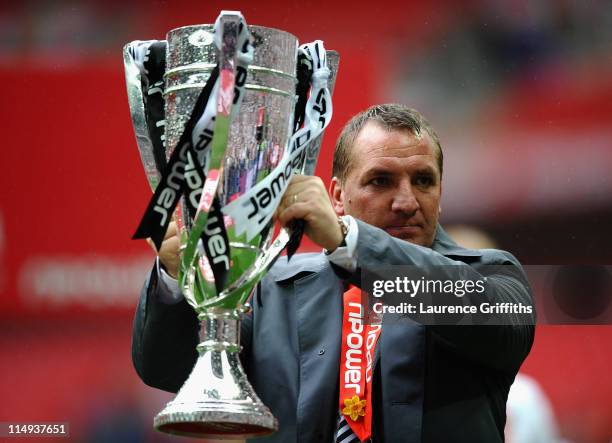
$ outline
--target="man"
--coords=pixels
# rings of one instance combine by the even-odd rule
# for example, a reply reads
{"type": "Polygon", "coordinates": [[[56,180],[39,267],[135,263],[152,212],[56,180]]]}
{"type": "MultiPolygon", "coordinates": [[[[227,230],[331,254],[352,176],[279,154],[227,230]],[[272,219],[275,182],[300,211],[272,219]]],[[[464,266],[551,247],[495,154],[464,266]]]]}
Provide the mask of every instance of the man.
{"type": "MultiPolygon", "coordinates": [[[[301,254],[288,261],[280,258],[262,282],[252,314],[243,321],[242,356],[250,380],[260,397],[280,421],[280,430],[264,441],[287,442],[334,442],[338,427],[340,364],[343,315],[343,294],[349,282],[360,286],[360,274],[380,265],[453,266],[470,276],[487,276],[490,302],[518,301],[530,304],[530,291],[516,272],[491,274],[489,265],[506,265],[521,274],[519,262],[508,253],[496,250],[468,250],[454,244],[438,224],[443,166],[442,150],[436,134],[418,112],[400,105],[382,105],[369,108],[349,121],[337,142],[329,197],[320,178],[299,176],[293,179],[277,212],[277,221],[286,226],[296,219],[304,219],[306,236],[326,250],[319,254],[301,254]]],[[[426,326],[405,318],[401,323],[382,327],[375,351],[371,392],[372,438],[375,442],[499,442],[504,440],[505,404],[510,385],[532,345],[534,328],[528,325],[488,326],[426,326]]],[[[196,359],[197,323],[194,312],[171,287],[173,283],[164,272],[153,272],[143,291],[135,322],[133,356],[137,371],[147,384],[175,392],[186,378],[196,359]]],[[[158,256],[170,275],[175,275],[178,263],[175,231],[170,231],[158,256]]]]}

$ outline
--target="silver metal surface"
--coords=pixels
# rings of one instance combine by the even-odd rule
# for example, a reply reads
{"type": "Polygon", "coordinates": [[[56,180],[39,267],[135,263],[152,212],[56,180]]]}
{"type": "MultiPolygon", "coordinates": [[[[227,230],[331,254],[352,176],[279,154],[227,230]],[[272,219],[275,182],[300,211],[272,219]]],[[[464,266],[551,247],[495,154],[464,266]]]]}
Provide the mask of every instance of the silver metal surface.
{"type": "Polygon", "coordinates": [[[138,42],[133,42],[124,46],[123,53],[128,99],[135,134],[139,151],[145,174],[150,185],[154,191],[157,186],[160,176],[155,164],[153,144],[150,138],[146,118],[142,88],[140,71],[133,58],[129,50],[130,45],[138,42]]]}
{"type": "Polygon", "coordinates": [[[154,419],[155,428],[164,432],[179,435],[225,439],[248,438],[266,435],[278,428],[278,423],[269,410],[259,399],[248,381],[239,360],[239,311],[233,310],[214,309],[200,315],[202,322],[201,342],[198,346],[199,357],[188,379],[176,396],[154,419]]]}
{"type": "MultiPolygon", "coordinates": [[[[246,180],[246,176],[256,174],[253,168],[261,170],[275,166],[270,164],[257,164],[255,155],[260,148],[257,138],[257,127],[263,110],[264,121],[260,132],[266,136],[265,141],[283,148],[290,134],[290,120],[293,115],[297,48],[297,37],[284,31],[258,26],[249,26],[254,48],[254,59],[248,70],[244,99],[238,116],[231,126],[225,165],[225,175],[228,179],[221,184],[220,196],[222,205],[226,204],[230,197],[245,190],[239,180],[246,180]]],[[[177,144],[198,97],[216,63],[216,50],[212,37],[213,25],[194,25],[171,30],[167,35],[168,44],[165,97],[166,101],[166,133],[167,153],[169,156],[177,144]]]]}

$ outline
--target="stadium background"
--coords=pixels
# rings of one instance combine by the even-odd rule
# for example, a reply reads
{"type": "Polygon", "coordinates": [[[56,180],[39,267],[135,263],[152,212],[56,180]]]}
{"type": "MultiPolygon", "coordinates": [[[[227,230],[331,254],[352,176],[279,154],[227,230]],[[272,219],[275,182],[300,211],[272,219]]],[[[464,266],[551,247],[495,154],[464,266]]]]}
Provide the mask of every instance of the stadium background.
{"type": "MultiPolygon", "coordinates": [[[[280,28],[296,34],[302,43],[319,38],[342,55],[334,100],[334,117],[325,139],[317,173],[329,181],[333,143],[343,122],[360,110],[376,102],[399,101],[420,109],[436,127],[446,153],[442,223],[462,223],[483,228],[525,264],[612,264],[612,57],[612,7],[605,1],[544,1],[334,2],[294,2],[98,1],[4,2],[0,9],[0,83],[3,89],[0,224],[0,421],[70,421],[72,441],[175,441],[151,431],[152,416],[171,397],[144,386],[136,377],[130,361],[131,321],[142,281],[153,260],[146,242],[129,240],[150,196],[132,132],[123,77],[122,46],[133,39],[164,38],[166,30],[183,25],[213,22],[220,9],[241,9],[249,23],[280,28]]],[[[564,439],[576,442],[608,442],[612,436],[611,328],[607,326],[539,326],[534,347],[522,370],[538,380],[551,402],[564,439]]],[[[302,249],[314,250],[307,241],[302,249]]]]}

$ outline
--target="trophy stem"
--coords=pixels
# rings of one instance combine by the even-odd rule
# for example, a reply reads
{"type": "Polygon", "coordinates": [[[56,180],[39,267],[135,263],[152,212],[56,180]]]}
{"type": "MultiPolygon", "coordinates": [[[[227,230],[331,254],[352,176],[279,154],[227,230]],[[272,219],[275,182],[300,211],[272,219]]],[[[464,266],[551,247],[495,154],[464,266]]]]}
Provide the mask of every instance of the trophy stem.
{"type": "Polygon", "coordinates": [[[240,346],[239,342],[240,324],[238,309],[224,309],[214,308],[200,314],[202,342],[198,346],[199,357],[189,377],[174,399],[154,419],[154,426],[157,430],[167,433],[186,436],[225,439],[236,439],[263,436],[274,432],[278,427],[277,421],[269,410],[257,396],[247,379],[239,359],[240,346]]]}

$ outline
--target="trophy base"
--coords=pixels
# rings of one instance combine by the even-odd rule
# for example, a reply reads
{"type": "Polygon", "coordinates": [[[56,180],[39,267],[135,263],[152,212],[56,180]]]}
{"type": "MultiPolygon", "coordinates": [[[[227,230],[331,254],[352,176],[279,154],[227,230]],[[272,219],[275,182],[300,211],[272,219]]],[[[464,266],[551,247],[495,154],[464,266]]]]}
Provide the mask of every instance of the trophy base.
{"type": "Polygon", "coordinates": [[[247,379],[239,359],[239,318],[236,310],[219,311],[201,314],[203,340],[198,347],[200,355],[189,377],[174,399],[154,419],[154,427],[159,431],[171,434],[194,437],[224,439],[238,439],[265,436],[278,429],[278,423],[270,411],[257,396],[247,379]]]}
{"type": "Polygon", "coordinates": [[[178,413],[160,413],[155,419],[155,428],[162,432],[177,435],[196,437],[203,437],[219,439],[236,439],[258,437],[268,435],[276,430],[276,421],[271,413],[255,414],[251,411],[247,413],[230,413],[207,411],[200,412],[178,413]]]}

